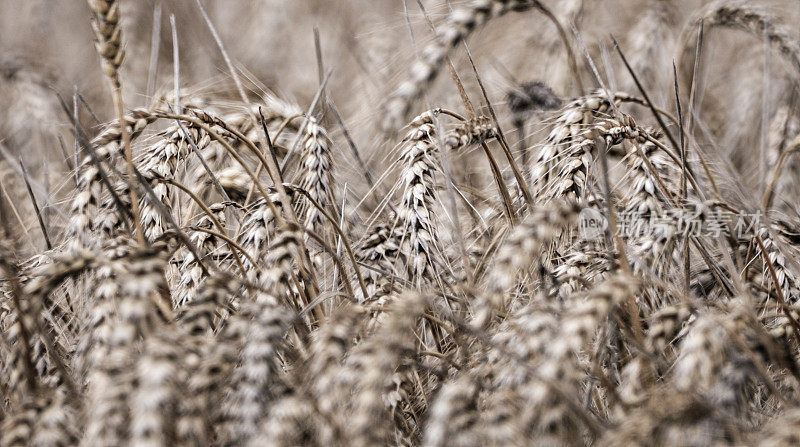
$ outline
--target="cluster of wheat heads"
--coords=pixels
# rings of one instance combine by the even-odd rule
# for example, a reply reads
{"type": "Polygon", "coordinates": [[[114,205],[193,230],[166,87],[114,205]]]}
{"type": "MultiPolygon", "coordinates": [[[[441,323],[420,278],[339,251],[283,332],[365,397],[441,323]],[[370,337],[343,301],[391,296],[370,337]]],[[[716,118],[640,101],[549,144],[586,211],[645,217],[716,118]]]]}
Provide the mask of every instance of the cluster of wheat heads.
{"type": "Polygon", "coordinates": [[[800,271],[795,264],[800,248],[795,151],[800,150],[797,104],[794,97],[774,114],[765,138],[766,175],[755,188],[732,175],[723,153],[708,150],[714,138],[693,100],[694,80],[703,43],[696,30],[726,27],[744,30],[774,46],[796,82],[800,48],[796,34],[765,11],[743,2],[716,2],[703,8],[676,34],[674,3],[657,1],[644,12],[647,24],[631,29],[630,72],[642,90],[626,93],[609,90],[599,74],[579,32],[558,34],[570,53],[563,71],[575,94],[562,100],[545,82],[520,83],[507,90],[508,103],[476,110],[449,59],[476,28],[500,16],[534,9],[568,32],[584,4],[565,1],[558,15],[536,0],[471,0],[449,12],[395,94],[375,109],[389,167],[370,176],[351,136],[338,112],[321,90],[310,113],[272,94],[231,99],[204,92],[159,95],[149,106],[124,111],[119,71],[124,61],[119,0],[90,0],[92,25],[117,117],[94,132],[71,122],[79,157],[66,181],[73,182],[61,224],[43,218],[37,203],[38,183],[22,173],[34,207],[15,205],[12,183],[2,183],[0,262],[3,277],[0,301],[0,446],[211,445],[429,446],[606,445],[797,445],[800,441],[800,271]],[[425,95],[448,64],[463,103],[430,104],[425,95]],[[666,75],[648,61],[662,53],[643,35],[655,29],[663,46],[676,49],[680,69],[666,75]],[[38,221],[49,249],[30,252],[39,242],[24,227],[38,221]],[[663,98],[678,95],[684,106],[650,104],[656,88],[663,98]],[[605,223],[589,229],[587,216],[605,223]],[[545,137],[525,131],[546,127],[545,137]],[[603,87],[580,92],[583,84],[603,87]]]}

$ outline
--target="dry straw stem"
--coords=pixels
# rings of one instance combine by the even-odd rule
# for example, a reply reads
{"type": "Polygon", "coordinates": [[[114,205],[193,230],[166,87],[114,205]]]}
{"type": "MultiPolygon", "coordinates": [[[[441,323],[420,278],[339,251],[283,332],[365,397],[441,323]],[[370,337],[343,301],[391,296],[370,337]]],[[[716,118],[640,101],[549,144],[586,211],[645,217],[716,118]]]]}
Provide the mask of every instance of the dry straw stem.
{"type": "Polygon", "coordinates": [[[31,236],[30,231],[26,227],[20,214],[14,202],[9,195],[4,182],[0,177],[0,191],[5,199],[13,214],[20,228],[24,234],[26,239],[33,250],[36,250],[36,246],[31,236]]]}
{"type": "Polygon", "coordinates": [[[777,185],[784,165],[789,158],[797,153],[800,148],[800,134],[798,134],[781,153],[778,160],[775,164],[773,170],[770,175],[768,183],[761,201],[762,208],[765,213],[769,213],[777,185]]]}
{"type": "Polygon", "coordinates": [[[367,296],[366,286],[353,250],[348,238],[342,229],[332,216],[328,213],[322,205],[318,202],[306,191],[300,188],[296,190],[305,196],[305,197],[316,209],[320,213],[325,217],[341,239],[344,246],[353,265],[353,268],[365,297],[367,296]]]}
{"type": "MultiPolygon", "coordinates": [[[[200,0],[195,1],[206,22],[224,59],[236,86],[242,102],[248,106],[247,109],[253,123],[259,122],[254,113],[250,102],[244,89],[238,74],[228,54],[216,29],[207,14],[200,0]]],[[[265,164],[272,179],[278,191],[282,201],[288,205],[288,197],[280,179],[280,173],[281,171],[272,159],[268,159],[265,164]]],[[[263,148],[267,148],[271,146],[266,142],[268,138],[264,130],[259,127],[259,136],[260,142],[263,148]]],[[[286,210],[291,220],[297,223],[297,218],[291,206],[285,206],[286,210]]],[[[255,151],[261,156],[259,151],[255,151]]],[[[263,155],[261,157],[263,162],[263,155]]]]}
{"type": "Polygon", "coordinates": [[[23,174],[23,178],[25,182],[27,191],[31,200],[41,230],[46,244],[47,249],[50,250],[53,248],[52,243],[49,236],[47,228],[44,221],[29,180],[27,171],[23,162],[20,158],[20,166],[22,170],[23,174]]]}
{"type": "MultiPolygon", "coordinates": [[[[516,163],[503,133],[498,119],[481,78],[478,73],[477,68],[472,57],[471,53],[465,42],[465,49],[477,81],[493,121],[500,145],[513,172],[518,185],[526,202],[529,206],[534,202],[530,192],[526,181],[519,169],[516,163]]],[[[485,142],[482,145],[487,153],[488,151],[485,142]]]]}

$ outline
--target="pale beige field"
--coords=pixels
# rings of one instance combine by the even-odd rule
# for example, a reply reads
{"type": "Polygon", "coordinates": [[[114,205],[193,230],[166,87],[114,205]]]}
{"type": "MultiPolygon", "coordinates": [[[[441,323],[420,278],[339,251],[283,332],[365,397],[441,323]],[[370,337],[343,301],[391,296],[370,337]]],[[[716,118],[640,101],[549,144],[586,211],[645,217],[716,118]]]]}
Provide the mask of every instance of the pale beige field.
{"type": "Polygon", "coordinates": [[[239,446],[461,446],[798,445],[800,441],[800,145],[800,5],[797,1],[716,0],[0,0],[0,446],[239,446]]]}

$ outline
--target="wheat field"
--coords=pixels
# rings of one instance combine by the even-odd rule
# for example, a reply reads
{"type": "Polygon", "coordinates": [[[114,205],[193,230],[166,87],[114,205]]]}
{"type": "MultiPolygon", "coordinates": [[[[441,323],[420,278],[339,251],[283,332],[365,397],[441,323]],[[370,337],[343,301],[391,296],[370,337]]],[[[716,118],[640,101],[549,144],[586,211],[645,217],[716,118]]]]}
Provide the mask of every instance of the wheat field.
{"type": "Polygon", "coordinates": [[[800,446],[800,117],[800,4],[795,1],[725,0],[0,0],[0,446],[632,446],[800,446]]]}

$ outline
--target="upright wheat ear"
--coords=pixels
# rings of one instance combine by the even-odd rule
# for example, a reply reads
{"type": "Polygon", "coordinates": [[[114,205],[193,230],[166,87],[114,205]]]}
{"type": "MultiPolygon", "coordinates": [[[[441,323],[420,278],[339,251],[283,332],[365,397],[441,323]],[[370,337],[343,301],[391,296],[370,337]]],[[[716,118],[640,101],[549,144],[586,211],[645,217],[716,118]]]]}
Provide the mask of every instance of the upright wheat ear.
{"type": "Polygon", "coordinates": [[[119,0],[89,0],[89,4],[92,14],[92,25],[96,38],[96,48],[102,60],[102,65],[105,76],[109,79],[112,89],[112,97],[114,103],[128,167],[128,182],[130,186],[130,205],[138,242],[143,245],[146,241],[142,226],[137,193],[134,186],[136,182],[135,169],[129,132],[125,123],[121,91],[121,83],[119,77],[119,69],[124,58],[124,51],[122,47],[122,33],[120,21],[119,0]]]}
{"type": "MultiPolygon", "coordinates": [[[[580,138],[590,132],[589,125],[612,108],[608,99],[611,92],[599,90],[589,95],[574,100],[567,104],[555,119],[555,123],[543,146],[539,151],[531,168],[530,178],[533,183],[533,190],[540,193],[557,181],[560,169],[558,164],[580,139],[580,138]]],[[[628,97],[623,92],[610,95],[616,103],[628,97]]]]}
{"type": "MultiPolygon", "coordinates": [[[[327,133],[314,117],[310,117],[303,135],[301,160],[296,182],[303,189],[318,203],[324,207],[329,206],[329,196],[332,192],[333,184],[332,170],[333,166],[333,161],[329,147],[330,143],[327,133]]],[[[321,211],[311,204],[311,201],[302,196],[298,205],[298,216],[303,221],[306,228],[316,231],[317,226],[323,219],[321,211]]]]}
{"type": "Polygon", "coordinates": [[[110,79],[114,88],[120,87],[119,75],[118,71],[124,58],[124,51],[122,47],[122,33],[120,25],[120,17],[119,2],[115,0],[87,0],[93,15],[92,26],[96,36],[95,46],[102,59],[102,66],[104,74],[110,79]]]}
{"type": "Polygon", "coordinates": [[[433,120],[438,111],[428,111],[415,118],[404,141],[402,160],[404,166],[402,176],[403,196],[399,211],[399,227],[400,251],[406,258],[411,279],[417,281],[433,278],[435,274],[436,227],[433,221],[432,210],[437,199],[437,191],[434,183],[436,174],[439,169],[437,161],[436,127],[433,120]]]}

